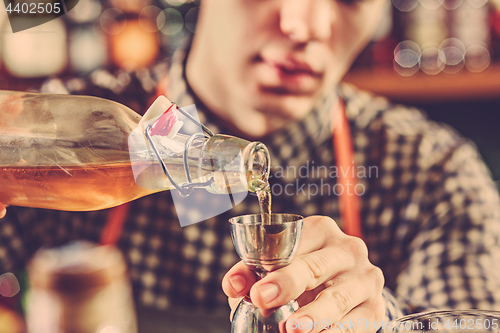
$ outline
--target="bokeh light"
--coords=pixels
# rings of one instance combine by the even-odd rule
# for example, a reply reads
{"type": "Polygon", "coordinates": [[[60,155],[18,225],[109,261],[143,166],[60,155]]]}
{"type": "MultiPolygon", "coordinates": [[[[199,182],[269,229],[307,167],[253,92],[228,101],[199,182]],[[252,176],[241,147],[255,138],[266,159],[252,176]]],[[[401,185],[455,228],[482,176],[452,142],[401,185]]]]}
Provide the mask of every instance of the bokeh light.
{"type": "Polygon", "coordinates": [[[130,20],[125,28],[119,34],[110,35],[110,45],[112,58],[116,64],[122,68],[129,70],[133,70],[146,67],[154,61],[159,51],[157,35],[142,28],[138,20],[130,20]]]}
{"type": "Polygon", "coordinates": [[[480,8],[484,6],[489,1],[487,0],[467,0],[469,4],[470,4],[475,8],[480,8]]]}
{"type": "Polygon", "coordinates": [[[144,8],[140,11],[139,18],[139,22],[142,28],[147,31],[150,32],[157,32],[159,29],[157,22],[158,22],[158,17],[162,11],[159,7],[153,6],[148,6],[144,8]]]}
{"type": "Polygon", "coordinates": [[[468,70],[472,72],[480,72],[485,70],[489,66],[491,59],[490,53],[488,49],[481,45],[472,45],[467,48],[465,56],[465,65],[468,70]]]}
{"type": "Polygon", "coordinates": [[[456,38],[448,38],[443,41],[439,47],[439,49],[444,53],[445,61],[446,67],[442,70],[446,73],[450,74],[454,74],[458,72],[463,68],[466,48],[462,42],[456,38]]]}
{"type": "Polygon", "coordinates": [[[104,11],[101,15],[100,20],[100,25],[103,30],[104,31],[109,34],[118,34],[122,32],[125,28],[126,24],[126,17],[124,13],[120,10],[115,8],[109,8],[104,11]]]}
{"type": "Polygon", "coordinates": [[[10,273],[5,273],[1,275],[0,276],[0,294],[4,297],[12,297],[16,295],[20,290],[20,285],[15,275],[14,274],[9,272],[10,273]]]}
{"type": "MultiPolygon", "coordinates": [[[[5,34],[0,49],[0,66],[17,77],[36,77],[63,73],[71,75],[88,72],[105,65],[114,63],[127,69],[140,68],[155,61],[161,48],[164,56],[170,56],[195,31],[199,8],[192,0],[82,0],[62,18],[63,28],[56,28],[57,34],[51,34],[48,42],[40,31],[33,36],[27,36],[20,33],[13,38],[5,34]]],[[[490,26],[500,23],[492,21],[490,3],[486,0],[391,0],[395,8],[394,18],[404,19],[400,21],[384,20],[385,24],[394,22],[396,27],[402,27],[403,33],[392,34],[390,38],[407,39],[394,50],[393,66],[400,75],[411,76],[419,70],[431,76],[443,72],[453,74],[465,67],[472,72],[482,72],[498,59],[498,52],[494,45],[499,43],[490,26]]],[[[395,42],[383,44],[384,55],[389,55],[395,42]]],[[[0,26],[10,29],[8,22],[0,16],[0,26]]],[[[48,25],[44,25],[42,30],[47,30],[48,25]]],[[[11,77],[6,73],[5,80],[11,77]]]]}
{"type": "Polygon", "coordinates": [[[67,15],[72,21],[79,23],[83,23],[90,22],[98,18],[101,11],[101,5],[98,1],[94,0],[87,0],[83,1],[79,1],[77,5],[74,8],[74,9],[68,12],[67,15]]]}
{"type": "Polygon", "coordinates": [[[415,9],[419,2],[418,0],[393,0],[393,5],[399,10],[403,12],[408,12],[413,10],[414,9],[415,9]]]}
{"type": "Polygon", "coordinates": [[[421,54],[420,59],[420,69],[425,73],[431,75],[435,75],[439,73],[444,69],[445,65],[445,57],[442,51],[435,47],[430,46],[424,49],[421,54]]]}
{"type": "Polygon", "coordinates": [[[178,34],[182,29],[184,25],[184,20],[182,14],[177,10],[173,8],[169,8],[162,11],[158,17],[158,27],[160,27],[161,32],[166,35],[171,36],[178,34]]]}
{"type": "Polygon", "coordinates": [[[44,24],[24,31],[13,34],[5,34],[3,46],[1,50],[4,63],[9,72],[15,76],[22,77],[39,77],[52,75],[60,73],[65,67],[68,61],[67,52],[67,39],[65,26],[60,19],[55,19],[44,24]]]}
{"type": "Polygon", "coordinates": [[[394,51],[394,68],[400,75],[405,76],[410,76],[416,73],[419,69],[419,64],[421,52],[420,47],[415,42],[408,40],[402,42],[397,45],[394,51]]]}
{"type": "Polygon", "coordinates": [[[444,0],[419,0],[420,4],[425,8],[431,10],[435,10],[442,6],[444,2],[444,0]]]}
{"type": "Polygon", "coordinates": [[[70,45],[70,59],[72,68],[80,72],[89,72],[97,68],[106,64],[107,60],[107,54],[106,39],[101,32],[93,28],[85,29],[81,31],[73,37],[71,38],[70,45]]]}
{"type": "MultiPolygon", "coordinates": [[[[144,7],[149,5],[151,1],[149,0],[109,0],[110,3],[113,7],[118,9],[124,12],[139,13],[144,7]]],[[[82,0],[85,1],[87,0],[82,0]]]]}
{"type": "Polygon", "coordinates": [[[166,3],[172,6],[180,6],[186,3],[188,1],[184,0],[164,0],[166,3]]]}

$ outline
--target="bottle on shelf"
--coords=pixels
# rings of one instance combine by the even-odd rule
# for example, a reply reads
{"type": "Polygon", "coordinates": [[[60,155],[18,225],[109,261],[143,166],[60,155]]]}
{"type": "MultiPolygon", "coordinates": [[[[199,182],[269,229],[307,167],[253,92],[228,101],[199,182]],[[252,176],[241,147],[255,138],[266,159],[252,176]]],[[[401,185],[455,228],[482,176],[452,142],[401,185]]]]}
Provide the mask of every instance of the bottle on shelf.
{"type": "Polygon", "coordinates": [[[247,191],[254,192],[266,183],[269,175],[269,153],[264,144],[225,135],[214,135],[191,114],[175,106],[163,96],[159,97],[142,117],[122,104],[95,97],[0,91],[0,202],[11,205],[74,211],[83,211],[103,209],[119,205],[161,190],[177,189],[182,196],[189,196],[193,188],[203,188],[214,194],[240,193],[247,191]]]}

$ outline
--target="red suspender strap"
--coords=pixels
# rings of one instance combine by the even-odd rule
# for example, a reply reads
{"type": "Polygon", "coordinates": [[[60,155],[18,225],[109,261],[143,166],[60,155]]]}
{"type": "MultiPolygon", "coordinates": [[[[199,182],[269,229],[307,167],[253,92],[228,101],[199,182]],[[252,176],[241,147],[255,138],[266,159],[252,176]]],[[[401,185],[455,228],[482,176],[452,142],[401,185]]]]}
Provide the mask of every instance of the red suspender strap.
{"type": "Polygon", "coordinates": [[[105,227],[101,233],[101,239],[100,241],[101,245],[116,245],[121,234],[122,229],[128,213],[131,203],[126,203],[119,206],[114,207],[109,211],[105,227]]]}
{"type": "Polygon", "coordinates": [[[360,219],[360,203],[359,196],[355,193],[356,177],[356,166],[354,162],[354,154],[351,133],[348,121],[346,116],[345,105],[343,101],[339,101],[339,109],[335,109],[335,103],[332,109],[332,126],[334,126],[333,135],[333,144],[338,170],[338,183],[342,192],[339,196],[339,204],[343,230],[346,234],[362,238],[362,233],[360,219]]]}

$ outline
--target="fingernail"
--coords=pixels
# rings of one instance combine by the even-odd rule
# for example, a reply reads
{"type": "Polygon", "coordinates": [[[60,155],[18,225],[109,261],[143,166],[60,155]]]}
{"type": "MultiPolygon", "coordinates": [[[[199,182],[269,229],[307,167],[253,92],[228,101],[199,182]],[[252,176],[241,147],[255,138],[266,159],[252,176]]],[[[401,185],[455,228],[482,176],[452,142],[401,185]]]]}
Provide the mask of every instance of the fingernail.
{"type": "Polygon", "coordinates": [[[314,324],[312,319],[310,317],[306,316],[302,316],[296,319],[292,319],[287,322],[287,332],[298,333],[306,333],[310,332],[314,328],[314,324]]]}
{"type": "Polygon", "coordinates": [[[238,293],[242,292],[245,289],[246,285],[246,280],[243,276],[239,275],[234,275],[230,277],[229,276],[229,281],[233,289],[238,293]]]}
{"type": "Polygon", "coordinates": [[[279,292],[279,288],[273,283],[267,283],[258,287],[258,291],[260,294],[262,298],[265,303],[268,303],[272,301],[278,296],[279,292]]]}
{"type": "Polygon", "coordinates": [[[5,208],[1,210],[0,211],[0,218],[3,218],[6,214],[6,208],[5,208]]]}

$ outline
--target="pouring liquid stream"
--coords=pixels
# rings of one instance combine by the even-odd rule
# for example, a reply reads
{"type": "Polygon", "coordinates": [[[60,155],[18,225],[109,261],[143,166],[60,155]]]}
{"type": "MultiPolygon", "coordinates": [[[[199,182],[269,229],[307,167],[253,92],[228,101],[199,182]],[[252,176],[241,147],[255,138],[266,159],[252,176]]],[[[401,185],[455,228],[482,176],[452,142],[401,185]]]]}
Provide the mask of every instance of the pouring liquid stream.
{"type": "Polygon", "coordinates": [[[271,225],[271,206],[272,200],[270,187],[268,182],[262,182],[256,191],[257,198],[259,203],[260,211],[262,218],[262,225],[271,225]]]}

